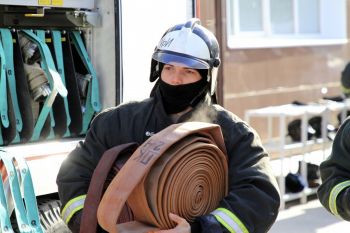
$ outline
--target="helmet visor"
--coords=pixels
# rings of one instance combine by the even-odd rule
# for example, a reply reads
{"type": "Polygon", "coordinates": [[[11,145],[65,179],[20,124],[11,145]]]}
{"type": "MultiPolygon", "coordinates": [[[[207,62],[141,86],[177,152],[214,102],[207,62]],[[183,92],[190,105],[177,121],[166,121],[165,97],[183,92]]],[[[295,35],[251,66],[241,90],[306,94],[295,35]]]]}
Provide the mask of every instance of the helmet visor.
{"type": "Polygon", "coordinates": [[[208,61],[191,56],[170,51],[158,51],[153,54],[152,58],[157,61],[166,64],[174,63],[181,64],[187,67],[195,69],[209,69],[210,67],[208,61]]]}

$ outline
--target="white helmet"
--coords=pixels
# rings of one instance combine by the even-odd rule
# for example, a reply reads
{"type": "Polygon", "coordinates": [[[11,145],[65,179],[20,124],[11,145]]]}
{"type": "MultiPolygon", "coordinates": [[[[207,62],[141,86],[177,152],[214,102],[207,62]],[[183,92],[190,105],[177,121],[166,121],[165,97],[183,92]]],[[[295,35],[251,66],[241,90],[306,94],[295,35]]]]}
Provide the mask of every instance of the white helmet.
{"type": "Polygon", "coordinates": [[[195,69],[207,69],[208,73],[207,80],[210,84],[210,94],[214,95],[216,86],[217,76],[217,70],[220,64],[219,49],[218,41],[212,32],[200,25],[200,19],[194,18],[188,21],[184,24],[177,25],[168,29],[161,39],[152,56],[150,80],[152,82],[156,80],[159,76],[159,68],[158,63],[160,62],[166,64],[173,62],[181,63],[188,67],[195,69]]]}

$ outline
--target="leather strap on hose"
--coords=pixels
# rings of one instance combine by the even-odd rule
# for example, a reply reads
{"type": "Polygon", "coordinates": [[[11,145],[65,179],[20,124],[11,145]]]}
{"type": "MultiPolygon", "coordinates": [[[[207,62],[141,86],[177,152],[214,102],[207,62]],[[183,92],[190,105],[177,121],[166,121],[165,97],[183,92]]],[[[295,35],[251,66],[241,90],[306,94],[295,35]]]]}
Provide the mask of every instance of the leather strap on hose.
{"type": "MultiPolygon", "coordinates": [[[[127,230],[121,231],[120,225],[116,223],[126,200],[134,213],[135,220],[163,229],[170,229],[176,225],[168,217],[169,212],[180,215],[190,222],[196,217],[210,212],[216,208],[220,200],[227,194],[228,172],[226,151],[222,134],[219,126],[214,124],[195,122],[188,122],[172,125],[154,135],[145,142],[135,151],[112,181],[103,196],[97,212],[98,222],[106,231],[114,233],[121,232],[130,232],[127,230]]],[[[147,232],[147,230],[139,230],[139,232],[147,232]]]]}
{"type": "MultiPolygon", "coordinates": [[[[86,199],[84,203],[83,213],[82,215],[80,233],[96,233],[97,225],[97,209],[103,193],[105,189],[104,187],[109,175],[114,177],[116,173],[120,170],[123,165],[122,161],[119,162],[117,159],[122,157],[131,155],[136,149],[138,145],[135,143],[129,143],[114,147],[106,151],[101,158],[101,159],[94,171],[89,187],[86,199]]],[[[133,218],[132,214],[126,205],[124,207],[121,214],[119,217],[118,222],[121,223],[131,221],[133,218]]]]}

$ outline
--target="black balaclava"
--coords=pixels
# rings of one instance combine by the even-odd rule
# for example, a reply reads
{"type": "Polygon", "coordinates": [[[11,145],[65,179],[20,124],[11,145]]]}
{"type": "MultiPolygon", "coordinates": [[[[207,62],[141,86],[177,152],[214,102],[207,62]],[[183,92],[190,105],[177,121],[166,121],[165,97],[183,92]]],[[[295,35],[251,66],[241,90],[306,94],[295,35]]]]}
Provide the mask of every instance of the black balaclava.
{"type": "MultiPolygon", "coordinates": [[[[201,101],[207,92],[208,88],[207,75],[208,70],[196,70],[201,74],[202,79],[196,82],[182,85],[172,85],[168,84],[159,77],[159,87],[161,94],[163,102],[164,108],[167,114],[171,114],[178,113],[184,110],[189,107],[193,107],[201,101]]],[[[164,66],[160,65],[160,72],[164,66]]]]}

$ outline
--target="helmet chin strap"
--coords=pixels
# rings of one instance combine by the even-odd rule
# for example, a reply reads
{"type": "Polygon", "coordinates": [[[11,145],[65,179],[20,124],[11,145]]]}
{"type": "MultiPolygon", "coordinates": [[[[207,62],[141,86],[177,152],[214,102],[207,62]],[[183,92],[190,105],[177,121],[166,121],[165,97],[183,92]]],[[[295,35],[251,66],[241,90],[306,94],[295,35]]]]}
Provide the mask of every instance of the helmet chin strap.
{"type": "Polygon", "coordinates": [[[150,80],[150,82],[154,82],[160,75],[159,66],[159,62],[152,59],[151,64],[150,80]]]}

